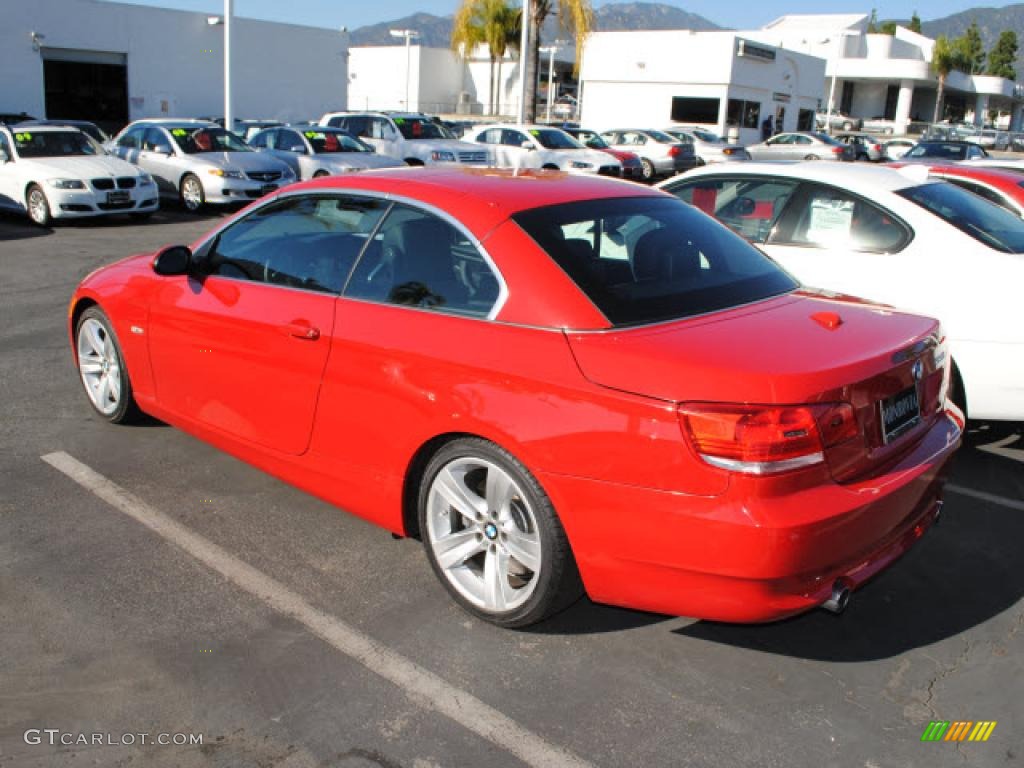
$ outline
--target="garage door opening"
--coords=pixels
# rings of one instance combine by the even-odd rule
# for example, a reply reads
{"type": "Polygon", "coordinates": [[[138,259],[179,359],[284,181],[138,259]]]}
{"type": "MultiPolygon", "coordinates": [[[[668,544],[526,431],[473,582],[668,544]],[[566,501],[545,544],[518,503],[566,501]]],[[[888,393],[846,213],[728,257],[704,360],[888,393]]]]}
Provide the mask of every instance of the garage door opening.
{"type": "Polygon", "coordinates": [[[45,103],[47,119],[71,119],[92,121],[111,134],[129,122],[126,55],[121,53],[50,48],[44,48],[42,52],[44,63],[45,103]]]}

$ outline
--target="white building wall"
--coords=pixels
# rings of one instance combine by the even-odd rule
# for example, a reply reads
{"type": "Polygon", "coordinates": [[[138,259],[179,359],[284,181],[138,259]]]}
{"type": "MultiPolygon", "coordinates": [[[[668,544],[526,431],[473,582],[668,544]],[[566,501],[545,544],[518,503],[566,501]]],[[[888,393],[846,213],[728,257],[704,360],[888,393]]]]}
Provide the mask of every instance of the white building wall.
{"type": "MultiPolygon", "coordinates": [[[[33,50],[31,32],[41,33],[43,47],[109,52],[126,54],[130,117],[223,115],[223,26],[209,26],[206,13],[194,13],[90,0],[33,0],[21,3],[4,1],[0,15],[0,111],[25,111],[38,117],[45,116],[43,64],[40,52],[33,50]]],[[[347,36],[337,31],[235,18],[233,29],[233,55],[234,114],[238,117],[300,120],[346,106],[347,36]]]]}
{"type": "MultiPolygon", "coordinates": [[[[349,67],[348,100],[349,108],[357,110],[403,110],[408,108],[406,101],[406,50],[404,46],[369,46],[350,48],[349,67]]],[[[410,50],[409,67],[410,71],[409,102],[418,101],[416,90],[418,80],[413,73],[413,66],[417,74],[419,70],[417,61],[419,46],[413,46],[410,50]]]]}

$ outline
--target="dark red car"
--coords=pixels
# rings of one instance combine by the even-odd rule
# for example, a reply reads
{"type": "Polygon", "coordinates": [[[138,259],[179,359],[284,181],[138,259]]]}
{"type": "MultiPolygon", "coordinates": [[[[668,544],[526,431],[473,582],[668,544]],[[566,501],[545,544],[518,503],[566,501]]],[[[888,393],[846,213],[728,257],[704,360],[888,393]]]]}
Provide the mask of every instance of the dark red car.
{"type": "Polygon", "coordinates": [[[622,168],[622,178],[633,180],[641,180],[643,176],[643,167],[639,156],[635,153],[612,148],[599,134],[592,130],[577,128],[562,128],[565,132],[570,134],[588,148],[603,151],[613,156],[620,161],[622,168]]]}
{"type": "MultiPolygon", "coordinates": [[[[1008,161],[1004,167],[995,164],[1001,161],[991,160],[981,160],[959,164],[929,164],[928,176],[939,178],[975,193],[1008,210],[1018,217],[1024,218],[1024,166],[1015,166],[1013,161],[1008,161]]],[[[898,162],[888,164],[896,168],[906,165],[898,162]]]]}
{"type": "Polygon", "coordinates": [[[421,536],[432,567],[455,599],[473,614],[504,626],[521,626],[541,620],[585,593],[596,601],[661,612],[740,622],[769,621],[821,605],[841,611],[852,589],[894,561],[928,528],[938,513],[947,465],[961,438],[957,411],[947,404],[949,362],[940,325],[934,320],[805,289],[750,244],[695,208],[656,190],[609,179],[487,169],[399,169],[325,178],[289,187],[255,204],[193,244],[130,257],[93,273],[76,289],[67,315],[75,360],[92,407],[106,420],[122,423],[142,411],[167,421],[313,494],[402,536],[421,536]]]}

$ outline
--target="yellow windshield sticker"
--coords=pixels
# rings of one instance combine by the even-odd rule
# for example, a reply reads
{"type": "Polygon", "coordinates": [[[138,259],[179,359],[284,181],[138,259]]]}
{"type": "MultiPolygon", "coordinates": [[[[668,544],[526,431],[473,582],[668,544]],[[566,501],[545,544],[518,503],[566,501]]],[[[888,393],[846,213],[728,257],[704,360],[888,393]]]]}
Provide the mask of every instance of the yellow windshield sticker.
{"type": "Polygon", "coordinates": [[[185,129],[179,128],[171,131],[172,134],[177,137],[181,137],[186,136],[188,132],[185,129]]]}
{"type": "Polygon", "coordinates": [[[20,142],[24,142],[31,141],[32,137],[32,133],[23,132],[15,134],[15,139],[20,142]]]}
{"type": "Polygon", "coordinates": [[[405,123],[405,119],[403,118],[395,118],[394,121],[396,124],[401,125],[405,123]]]}
{"type": "Polygon", "coordinates": [[[540,131],[537,129],[530,129],[528,132],[532,135],[536,137],[540,136],[540,131]]]}
{"type": "Polygon", "coordinates": [[[325,134],[321,132],[307,131],[303,134],[308,138],[313,139],[325,139],[325,134]]]}

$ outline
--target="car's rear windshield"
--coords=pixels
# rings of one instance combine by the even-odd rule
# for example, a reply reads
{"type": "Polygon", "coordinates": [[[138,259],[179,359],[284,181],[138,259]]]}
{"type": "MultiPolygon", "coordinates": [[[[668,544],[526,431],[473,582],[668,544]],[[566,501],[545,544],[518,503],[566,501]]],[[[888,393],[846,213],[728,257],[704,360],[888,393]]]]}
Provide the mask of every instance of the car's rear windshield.
{"type": "Polygon", "coordinates": [[[676,199],[657,197],[603,199],[536,208],[515,214],[513,218],[573,280],[615,327],[673,320],[745,304],[788,292],[799,286],[795,280],[747,242],[706,215],[676,199]]]}
{"type": "Polygon", "coordinates": [[[939,182],[911,187],[898,191],[900,195],[922,207],[989,247],[1006,253],[1024,253],[1024,222],[1015,215],[975,194],[949,183],[939,182]]]}
{"type": "Polygon", "coordinates": [[[819,132],[814,132],[812,135],[824,143],[835,146],[843,146],[842,142],[827,134],[819,132]]]}
{"type": "Polygon", "coordinates": [[[963,144],[947,143],[919,143],[910,150],[906,156],[911,158],[926,157],[934,157],[952,160],[963,160],[966,156],[966,148],[963,144]]]}
{"type": "Polygon", "coordinates": [[[16,129],[12,131],[18,155],[22,158],[62,157],[67,156],[92,156],[102,154],[101,148],[83,133],[76,129],[65,131],[33,131],[30,127],[22,130],[16,129]]]}

